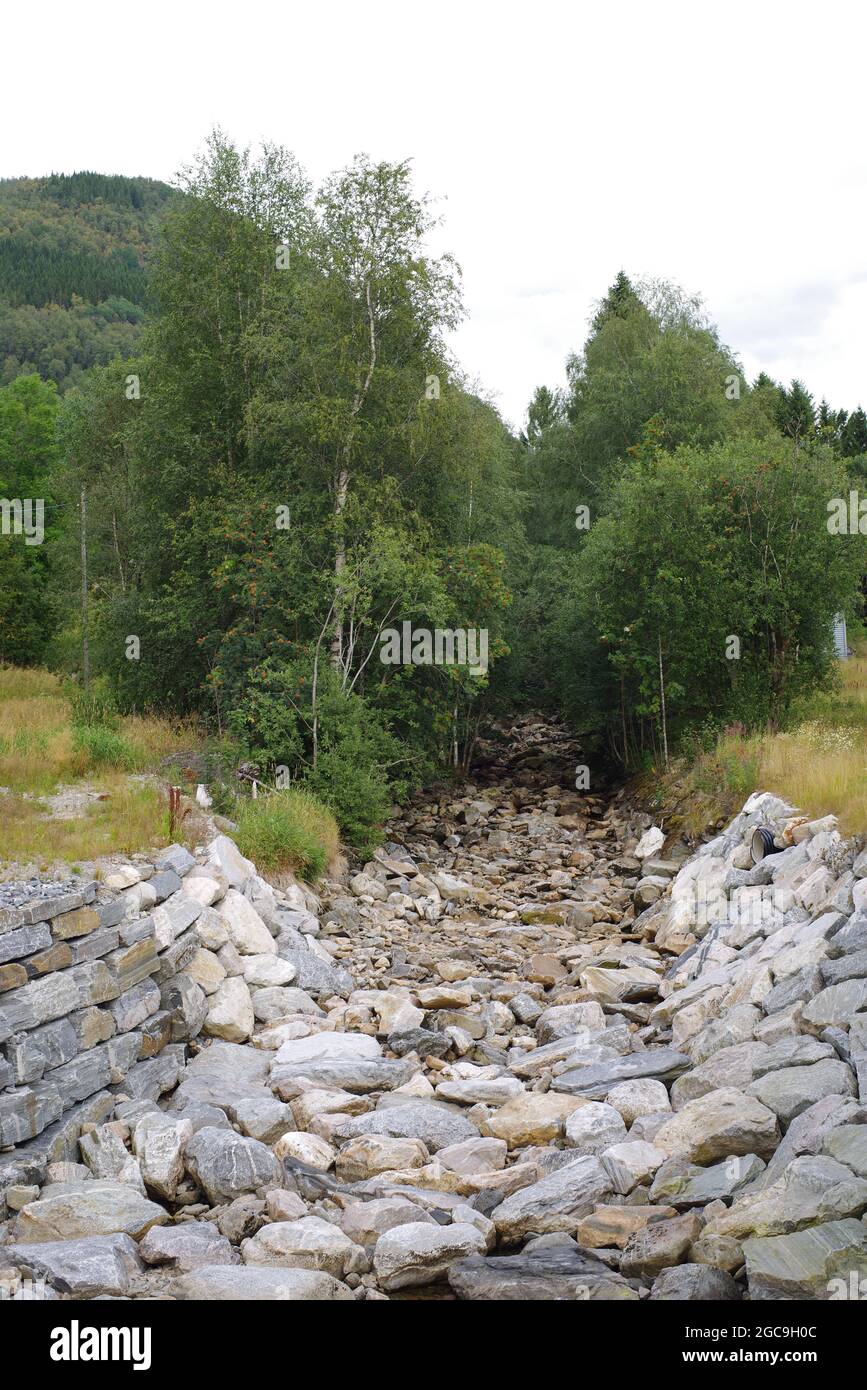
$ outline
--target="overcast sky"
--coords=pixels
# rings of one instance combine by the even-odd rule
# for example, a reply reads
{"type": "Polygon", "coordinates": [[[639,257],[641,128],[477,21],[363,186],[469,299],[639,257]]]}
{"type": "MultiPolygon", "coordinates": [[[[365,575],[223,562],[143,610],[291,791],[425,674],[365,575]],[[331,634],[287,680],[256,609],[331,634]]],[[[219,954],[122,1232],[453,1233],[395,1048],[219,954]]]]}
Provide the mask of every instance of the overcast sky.
{"type": "Polygon", "coordinates": [[[44,0],[35,11],[21,6],[3,12],[0,173],[7,176],[87,169],[168,179],[194,155],[214,123],[242,144],[269,139],[289,146],[316,180],[361,151],[389,160],[413,158],[418,188],[441,198],[442,240],[462,265],[467,319],[452,341],[457,356],[514,425],[520,425],[535,385],[562,383],[564,359],[585,337],[588,317],[619,269],[668,278],[703,296],[707,310],[752,377],[762,368],[781,380],[801,376],[815,396],[849,408],[867,402],[867,148],[865,137],[865,12],[852,3],[761,0],[562,3],[558,0],[352,1],[212,3],[152,0],[145,4],[44,0]]]}

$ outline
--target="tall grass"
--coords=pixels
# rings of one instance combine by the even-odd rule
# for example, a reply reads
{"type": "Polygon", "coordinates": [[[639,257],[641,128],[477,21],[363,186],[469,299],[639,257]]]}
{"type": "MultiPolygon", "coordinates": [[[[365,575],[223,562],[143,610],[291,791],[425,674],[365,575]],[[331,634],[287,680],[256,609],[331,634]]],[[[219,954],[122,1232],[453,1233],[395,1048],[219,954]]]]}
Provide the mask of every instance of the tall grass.
{"type": "Polygon", "coordinates": [[[320,877],[339,850],[339,834],[336,820],[330,811],[310,793],[299,789],[286,789],[242,801],[238,815],[237,843],[242,853],[254,861],[260,870],[271,871],[289,870],[307,880],[320,877]]]}

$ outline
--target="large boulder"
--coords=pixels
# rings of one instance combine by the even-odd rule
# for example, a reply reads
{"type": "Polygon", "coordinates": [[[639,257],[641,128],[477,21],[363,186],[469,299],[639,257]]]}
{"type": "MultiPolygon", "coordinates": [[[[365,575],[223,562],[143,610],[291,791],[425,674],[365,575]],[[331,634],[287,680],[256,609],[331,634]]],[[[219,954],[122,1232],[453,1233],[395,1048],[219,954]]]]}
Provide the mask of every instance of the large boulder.
{"type": "Polygon", "coordinates": [[[230,941],[241,956],[274,955],[277,950],[274,939],[260,916],[246,897],[232,887],[227,893],[217,909],[218,914],[226,924],[230,941]]]}
{"type": "Polygon", "coordinates": [[[186,1166],[213,1204],[219,1204],[261,1189],[280,1186],[281,1173],[279,1161],[269,1149],[257,1141],[221,1128],[205,1128],[198,1131],[186,1145],[186,1166]]]}
{"type": "Polygon", "coordinates": [[[355,1244],[337,1225],[313,1215],[291,1222],[276,1222],[263,1226],[253,1237],[242,1242],[241,1253],[245,1264],[300,1268],[321,1271],[340,1278],[351,1272],[363,1273],[369,1268],[368,1258],[361,1247],[355,1244]]]}
{"type": "Polygon", "coordinates": [[[586,1156],[577,1158],[538,1181],[513,1193],[493,1209],[491,1215],[501,1239],[507,1243],[515,1243],[527,1234],[542,1234],[562,1231],[573,1232],[583,1208],[589,1208],[611,1190],[610,1179],[596,1157],[586,1156]]]}
{"type": "Polygon", "coordinates": [[[419,1222],[395,1226],[380,1237],[374,1250],[374,1266],[379,1284],[386,1291],[429,1284],[445,1278],[451,1265],[473,1254],[484,1254],[486,1250],[485,1238],[474,1225],[460,1223],[442,1226],[419,1222]]]}
{"type": "Polygon", "coordinates": [[[861,1297],[862,1280],[867,1279],[867,1229],[861,1221],[846,1219],[812,1226],[791,1234],[744,1240],[743,1251],[751,1300],[843,1300],[861,1297]]]}
{"type": "Polygon", "coordinates": [[[77,1299],[89,1299],[103,1296],[124,1297],[130,1293],[143,1267],[135,1242],[128,1234],[107,1235],[33,1243],[20,1243],[0,1248],[0,1269],[6,1261],[30,1274],[46,1279],[60,1292],[77,1299]]]}
{"type": "Polygon", "coordinates": [[[710,1163],[718,1159],[752,1153],[762,1156],[772,1152],[780,1139],[776,1115],[757,1100],[734,1088],[721,1088],[690,1102],[663,1124],[654,1137],[654,1145],[668,1156],[678,1155],[697,1163],[710,1163]]]}
{"type": "Polygon", "coordinates": [[[57,1241],[124,1233],[138,1240],[154,1225],[169,1222],[169,1214],[160,1206],[146,1198],[132,1186],[115,1182],[94,1179],[83,1183],[49,1185],[44,1188],[39,1199],[24,1206],[17,1217],[15,1235],[23,1242],[57,1241]]]}

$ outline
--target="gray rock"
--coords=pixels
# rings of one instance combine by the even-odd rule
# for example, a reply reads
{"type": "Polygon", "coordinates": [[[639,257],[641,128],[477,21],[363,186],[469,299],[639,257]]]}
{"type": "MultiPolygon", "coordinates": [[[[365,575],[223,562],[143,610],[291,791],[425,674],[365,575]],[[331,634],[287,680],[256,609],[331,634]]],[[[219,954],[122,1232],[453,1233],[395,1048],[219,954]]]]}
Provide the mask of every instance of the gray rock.
{"type": "Polygon", "coordinates": [[[219,1231],[213,1222],[186,1221],[173,1226],[151,1227],[137,1248],[142,1259],[147,1266],[165,1266],[179,1273],[185,1273],[204,1266],[235,1265],[240,1263],[239,1257],[229,1242],[219,1231]]]}
{"type": "Polygon", "coordinates": [[[450,1286],[458,1298],[468,1300],[511,1301],[591,1301],[638,1300],[638,1292],[600,1259],[572,1243],[529,1247],[517,1255],[472,1256],[451,1266],[448,1272],[450,1286]]]}
{"type": "Polygon", "coordinates": [[[153,910],[153,917],[156,942],[160,950],[168,947],[185,933],[196,921],[204,908],[199,901],[181,890],[176,892],[153,910]]]}
{"type": "Polygon", "coordinates": [[[395,1107],[355,1116],[335,1128],[334,1136],[339,1142],[367,1134],[377,1134],[395,1137],[420,1139],[432,1153],[463,1140],[480,1136],[478,1128],[465,1116],[450,1106],[434,1101],[413,1101],[395,1107]]]}
{"type": "Polygon", "coordinates": [[[728,1212],[708,1222],[705,1233],[735,1237],[784,1235],[816,1223],[840,1220],[853,1216],[860,1216],[867,1208],[867,1182],[854,1176],[850,1169],[829,1156],[801,1156],[791,1162],[776,1179],[756,1191],[737,1198],[728,1212]]]}
{"type": "Polygon", "coordinates": [[[852,954],[858,955],[867,950],[867,912],[859,911],[852,916],[834,935],[829,945],[829,961],[825,963],[829,967],[835,959],[852,954]]]}
{"type": "Polygon", "coordinates": [[[242,1133],[265,1144],[273,1144],[285,1133],[296,1129],[290,1106],[276,1099],[265,1099],[252,1098],[238,1102],[231,1107],[232,1119],[240,1126],[242,1133]]]}
{"type": "Polygon", "coordinates": [[[860,1107],[856,1101],[839,1095],[833,1095],[820,1100],[796,1117],[790,1125],[782,1141],[770,1159],[766,1171],[755,1185],[762,1186],[775,1179],[794,1158],[806,1154],[816,1154],[822,1151],[826,1137],[835,1127],[854,1121],[859,1117],[860,1107]]]}
{"type": "Polygon", "coordinates": [[[184,1174],[184,1151],[193,1133],[191,1122],[183,1118],[178,1118],[158,1111],[145,1114],[134,1127],[133,1144],[144,1182],[148,1190],[164,1201],[174,1201],[184,1174]]]}
{"type": "Polygon", "coordinates": [[[858,1177],[867,1179],[867,1124],[843,1124],[829,1132],[823,1144],[824,1151],[839,1162],[850,1168],[858,1177]]]}
{"type": "Polygon", "coordinates": [[[363,1247],[373,1247],[381,1235],[397,1226],[418,1222],[434,1224],[434,1218],[417,1204],[401,1197],[391,1197],[353,1203],[340,1214],[340,1227],[354,1243],[363,1247]]]}
{"type": "Polygon", "coordinates": [[[79,1051],[79,1041],[74,1025],[67,1017],[35,1029],[31,1032],[13,1035],[6,1046],[7,1055],[14,1071],[14,1081],[24,1083],[40,1079],[44,1073],[73,1059],[79,1051]]]}
{"type": "Polygon", "coordinates": [[[173,869],[169,868],[164,870],[155,872],[148,881],[151,887],[156,894],[156,900],[158,904],[163,902],[181,889],[181,879],[173,869]]]}
{"type": "Polygon", "coordinates": [[[133,1186],[144,1195],[144,1186],[140,1170],[135,1158],[130,1154],[114,1129],[104,1125],[96,1127],[79,1138],[79,1145],[82,1157],[95,1178],[115,1181],[133,1186]]]}
{"type": "MultiPolygon", "coordinates": [[[[83,964],[101,959],[117,949],[121,940],[121,933],[112,927],[95,931],[88,936],[69,942],[73,966],[83,964]]],[[[145,926],[135,939],[140,939],[148,934],[145,926]]]]}
{"type": "Polygon", "coordinates": [[[50,1083],[39,1081],[30,1086],[22,1087],[0,1095],[0,1147],[15,1145],[37,1136],[62,1115],[64,1107],[62,1097],[57,1087],[50,1083]]]}
{"type": "Polygon", "coordinates": [[[852,979],[828,987],[819,991],[806,1005],[803,1012],[804,1023],[820,1028],[831,1026],[844,1026],[850,1021],[851,1016],[867,1006],[867,979],[852,979]]]}
{"type": "Polygon", "coordinates": [[[768,1015],[788,1009],[795,1003],[810,1000],[822,987],[822,973],[816,965],[809,965],[793,975],[776,984],[762,1000],[763,1008],[768,1015]]]}
{"type": "Polygon", "coordinates": [[[160,986],[161,1007],[170,1013],[172,1021],[172,1037],[175,1042],[197,1037],[202,1030],[208,1011],[207,999],[204,993],[192,979],[183,974],[178,974],[160,986]]]}
{"type": "Polygon", "coordinates": [[[649,1298],[654,1301],[738,1301],[741,1297],[741,1290],[731,1275],[722,1270],[702,1264],[684,1264],[679,1266],[666,1268],[655,1278],[649,1298]]]}
{"type": "Polygon", "coordinates": [[[277,1221],[265,1225],[254,1235],[242,1243],[241,1252],[244,1262],[249,1265],[286,1266],[324,1271],[339,1279],[350,1273],[366,1273],[370,1267],[369,1257],[339,1226],[318,1216],[310,1215],[295,1221],[277,1221]]]}
{"type": "Polygon", "coordinates": [[[109,1004],[109,1009],[115,1020],[117,1031],[121,1033],[137,1028],[151,1015],[160,1009],[161,1001],[160,988],[153,979],[148,978],[121,995],[109,1004]]]}
{"type": "Polygon", "coordinates": [[[298,1269],[283,1269],[261,1266],[237,1266],[218,1265],[201,1267],[182,1276],[175,1281],[172,1291],[175,1298],[202,1302],[219,1301],[355,1301],[352,1291],[348,1286],[325,1273],[298,1269]]]}
{"type": "Polygon", "coordinates": [[[419,1028],[389,1034],[387,1040],[389,1049],[401,1057],[413,1051],[422,1057],[428,1056],[445,1057],[453,1044],[447,1034],[419,1028]]]}
{"type": "Polygon", "coordinates": [[[24,926],[0,936],[0,965],[7,962],[21,960],[27,956],[50,947],[53,939],[49,927],[44,923],[24,926]]]}
{"type": "Polygon", "coordinates": [[[296,968],[295,985],[317,997],[335,994],[346,998],[356,986],[351,974],[341,966],[323,961],[309,949],[304,935],[284,926],[276,940],[277,954],[296,968]]]}
{"type": "Polygon", "coordinates": [[[673,1080],[691,1066],[691,1060],[686,1054],[664,1048],[649,1048],[642,1052],[616,1057],[609,1061],[596,1065],[569,1070],[554,1078],[551,1089],[570,1094],[582,1095],[590,1099],[604,1099],[607,1094],[618,1082],[639,1077],[653,1077],[663,1080],[673,1080]]]}
{"type": "Polygon", "coordinates": [[[746,1087],[747,1094],[753,1096],[775,1113],[784,1126],[817,1101],[829,1095],[855,1095],[857,1090],[852,1070],[840,1060],[822,1060],[810,1066],[797,1066],[768,1073],[746,1087]]]}
{"type": "Polygon", "coordinates": [[[279,1162],[265,1146],[257,1141],[220,1128],[204,1128],[192,1136],[186,1147],[186,1166],[213,1204],[229,1201],[243,1194],[281,1185],[281,1171],[279,1162]]]}
{"type": "Polygon", "coordinates": [[[183,1049],[182,1045],[169,1045],[157,1057],[137,1063],[127,1074],[117,1088],[122,1093],[133,1099],[148,1099],[155,1100],[175,1087],[182,1072],[184,1064],[183,1049]]]}
{"type": "Polygon", "coordinates": [[[189,871],[195,867],[196,861],[186,848],[178,844],[173,844],[161,853],[155,864],[156,871],[164,871],[171,870],[182,879],[189,871]]]}
{"type": "Polygon", "coordinates": [[[418,1070],[418,1064],[410,1059],[374,1058],[351,1059],[274,1065],[271,1079],[274,1087],[280,1094],[280,1085],[285,1082],[291,1090],[292,1083],[302,1076],[324,1089],[341,1089],[362,1095],[374,1091],[391,1091],[411,1080],[418,1070]]]}
{"type": "Polygon", "coordinates": [[[77,1299],[88,1299],[103,1296],[124,1297],[131,1292],[143,1267],[134,1241],[126,1234],[110,1235],[34,1243],[18,1243],[0,1249],[0,1268],[6,1259],[28,1273],[49,1280],[56,1289],[77,1299]]]}
{"type": "MultiPolygon", "coordinates": [[[[848,979],[867,977],[867,946],[858,951],[853,950],[837,959],[825,961],[822,966],[822,976],[825,986],[844,981],[848,979]]],[[[863,929],[867,937],[867,922],[863,929]]]]}
{"type": "Polygon", "coordinates": [[[271,1100],[273,1096],[268,1081],[271,1064],[271,1054],[247,1046],[215,1040],[185,1067],[178,1089],[171,1102],[172,1109],[181,1109],[190,1100],[224,1109],[248,1099],[271,1100]]]}
{"type": "Polygon", "coordinates": [[[472,1254],[484,1254],[486,1249],[485,1238],[474,1225],[458,1223],[442,1227],[435,1224],[419,1222],[394,1227],[381,1236],[374,1249],[374,1267],[380,1287],[386,1291],[428,1284],[446,1278],[450,1266],[472,1254]]]}
{"type": "Polygon", "coordinates": [[[530,1233],[541,1234],[574,1230],[578,1216],[612,1190],[610,1180],[597,1157],[585,1156],[577,1158],[537,1182],[522,1188],[497,1205],[490,1214],[501,1239],[509,1244],[530,1233]]]}
{"type": "Polygon", "coordinates": [[[95,1179],[82,1183],[51,1185],[43,1189],[40,1199],[25,1206],[18,1215],[15,1234],[23,1241],[37,1242],[76,1239],[80,1237],[125,1233],[138,1240],[153,1224],[163,1224],[169,1221],[169,1214],[161,1207],[142,1196],[133,1186],[95,1179]]]}
{"type": "Polygon", "coordinates": [[[744,1240],[743,1248],[751,1300],[825,1300],[847,1298],[853,1272],[857,1283],[867,1277],[867,1228],[859,1221],[849,1219],[829,1222],[790,1234],[744,1240]]]}

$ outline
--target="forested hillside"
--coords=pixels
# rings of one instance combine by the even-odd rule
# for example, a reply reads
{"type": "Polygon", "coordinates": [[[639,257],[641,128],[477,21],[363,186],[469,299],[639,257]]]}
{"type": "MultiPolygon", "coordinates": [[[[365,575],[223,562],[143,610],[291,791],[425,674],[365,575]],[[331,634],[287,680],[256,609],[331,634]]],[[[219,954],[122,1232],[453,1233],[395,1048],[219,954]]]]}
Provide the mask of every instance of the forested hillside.
{"type": "Polygon", "coordinates": [[[360,158],[315,189],[290,153],[270,146],[256,159],[215,133],[175,199],[159,184],[86,175],[6,186],[4,215],[17,231],[2,267],[10,315],[44,315],[70,326],[98,312],[74,301],[74,281],[108,305],[142,293],[144,263],[149,264],[151,312],[143,330],[132,315],[107,326],[139,335],[70,362],[64,398],[13,363],[0,397],[0,494],[46,499],[45,545],[4,542],[0,557],[0,660],[48,664],[97,689],[121,710],[193,715],[266,778],[300,783],[334,810],[347,844],[368,847],[396,798],[468,760],[484,715],[542,709],[580,731],[592,760],[630,770],[666,765],[676,749],[714,740],[725,728],[784,728],[797,701],[834,683],[833,617],[858,618],[867,539],[858,524],[832,527],[828,510],[865,480],[865,413],[815,403],[804,384],[749,380],[697,301],[671,285],[616,277],[568,366],[566,389],[538,388],[519,439],[466,382],[445,343],[462,312],[458,266],[428,253],[429,204],[414,191],[409,168],[360,158]],[[484,661],[439,661],[430,645],[437,630],[484,642],[484,661]]]}
{"type": "Polygon", "coordinates": [[[173,195],[169,186],[154,180],[88,173],[0,180],[0,380],[5,384],[33,370],[63,390],[80,382],[87,369],[130,355],[139,339],[147,295],[147,260],[157,225],[173,195]]]}

